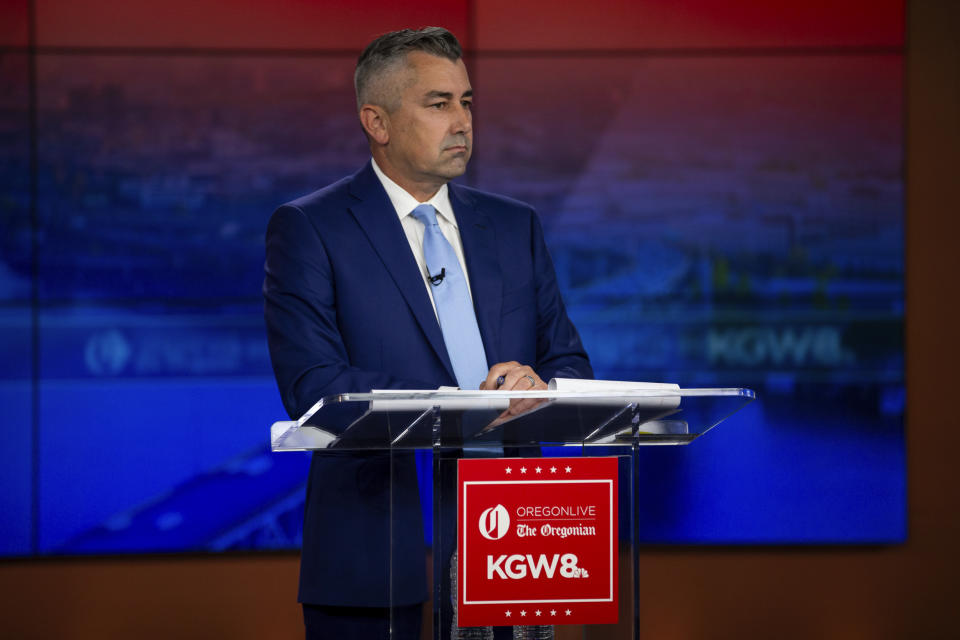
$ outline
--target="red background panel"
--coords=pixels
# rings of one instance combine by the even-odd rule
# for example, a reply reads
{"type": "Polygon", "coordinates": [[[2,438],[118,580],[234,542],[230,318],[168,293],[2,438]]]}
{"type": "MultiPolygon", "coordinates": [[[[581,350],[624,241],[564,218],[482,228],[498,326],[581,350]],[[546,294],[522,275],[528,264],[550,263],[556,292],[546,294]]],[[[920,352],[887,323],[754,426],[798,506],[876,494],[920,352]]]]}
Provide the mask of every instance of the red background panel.
{"type": "Polygon", "coordinates": [[[686,48],[840,46],[902,46],[904,39],[904,0],[785,0],[774,2],[767,0],[600,0],[572,3],[519,3],[514,0],[483,0],[476,3],[476,38],[478,48],[488,50],[601,49],[686,48]]]}
{"type": "Polygon", "coordinates": [[[106,0],[36,0],[37,38],[41,46],[233,48],[320,49],[348,49],[358,51],[377,34],[400,28],[439,25],[449,28],[465,43],[467,16],[466,0],[423,0],[413,3],[400,3],[387,0],[367,0],[361,3],[348,0],[329,0],[322,2],[307,0],[153,0],[129,3],[106,0]]]}
{"type": "Polygon", "coordinates": [[[29,42],[28,15],[27,0],[0,0],[0,46],[27,46],[29,42]]]}

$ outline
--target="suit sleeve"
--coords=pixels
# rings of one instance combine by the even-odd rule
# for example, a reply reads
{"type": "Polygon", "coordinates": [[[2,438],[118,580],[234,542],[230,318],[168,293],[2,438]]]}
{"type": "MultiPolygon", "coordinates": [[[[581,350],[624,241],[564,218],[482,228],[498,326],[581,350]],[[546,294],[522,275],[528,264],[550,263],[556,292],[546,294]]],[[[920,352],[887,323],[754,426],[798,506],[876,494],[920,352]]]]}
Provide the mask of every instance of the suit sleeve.
{"type": "Polygon", "coordinates": [[[382,372],[363,370],[351,365],[337,324],[336,293],[331,263],[318,232],[299,208],[287,204],[276,211],[269,222],[266,235],[265,278],[263,288],[265,303],[264,312],[270,356],[284,406],[291,418],[298,418],[325,395],[393,388],[422,389],[437,386],[425,381],[401,379],[382,372]]]}
{"type": "Polygon", "coordinates": [[[532,211],[531,220],[531,245],[536,283],[537,311],[536,364],[534,368],[545,382],[555,377],[592,379],[594,374],[577,330],[568,316],[560,293],[553,263],[546,246],[542,229],[538,216],[532,211]]]}

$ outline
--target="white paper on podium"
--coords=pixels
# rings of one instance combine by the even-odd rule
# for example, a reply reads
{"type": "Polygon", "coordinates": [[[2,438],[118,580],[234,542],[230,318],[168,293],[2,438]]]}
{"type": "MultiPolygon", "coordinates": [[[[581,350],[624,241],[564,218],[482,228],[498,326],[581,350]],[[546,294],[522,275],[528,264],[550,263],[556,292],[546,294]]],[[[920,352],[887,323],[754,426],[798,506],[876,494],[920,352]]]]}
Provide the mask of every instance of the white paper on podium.
{"type": "MultiPolygon", "coordinates": [[[[641,397],[630,397],[629,402],[643,408],[669,410],[678,408],[680,404],[679,384],[667,383],[579,379],[553,378],[547,387],[551,390],[569,392],[601,392],[608,393],[612,396],[622,393],[633,392],[651,392],[649,396],[641,397]]],[[[611,404],[609,399],[593,399],[577,398],[568,400],[560,399],[561,403],[589,404],[604,405],[611,404]]]]}
{"type": "MultiPolygon", "coordinates": [[[[387,396],[370,402],[370,411],[401,411],[424,410],[436,407],[446,410],[487,409],[503,411],[509,407],[509,391],[486,391],[483,398],[477,398],[478,390],[465,390],[443,387],[437,390],[413,390],[373,389],[371,394],[387,396]],[[434,394],[442,390],[443,396],[427,395],[422,398],[402,398],[388,397],[399,393],[410,394],[434,394]]],[[[613,397],[627,392],[649,392],[649,396],[632,397],[627,401],[642,408],[657,409],[676,409],[680,404],[679,385],[670,383],[552,378],[548,385],[548,391],[606,393],[613,397]]],[[[579,398],[550,398],[551,402],[575,404],[611,405],[611,398],[579,398]]]]}

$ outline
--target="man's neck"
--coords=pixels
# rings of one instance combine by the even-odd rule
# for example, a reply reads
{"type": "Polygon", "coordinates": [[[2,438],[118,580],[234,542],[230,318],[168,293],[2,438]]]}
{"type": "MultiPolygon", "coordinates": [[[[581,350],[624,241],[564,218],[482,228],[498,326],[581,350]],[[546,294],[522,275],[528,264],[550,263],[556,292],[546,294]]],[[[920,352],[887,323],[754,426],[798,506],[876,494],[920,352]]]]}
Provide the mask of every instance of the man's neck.
{"type": "Polygon", "coordinates": [[[429,201],[438,192],[445,182],[421,182],[411,181],[400,173],[389,161],[383,154],[379,154],[373,153],[373,157],[377,165],[383,173],[385,175],[419,202],[423,203],[429,201]]]}

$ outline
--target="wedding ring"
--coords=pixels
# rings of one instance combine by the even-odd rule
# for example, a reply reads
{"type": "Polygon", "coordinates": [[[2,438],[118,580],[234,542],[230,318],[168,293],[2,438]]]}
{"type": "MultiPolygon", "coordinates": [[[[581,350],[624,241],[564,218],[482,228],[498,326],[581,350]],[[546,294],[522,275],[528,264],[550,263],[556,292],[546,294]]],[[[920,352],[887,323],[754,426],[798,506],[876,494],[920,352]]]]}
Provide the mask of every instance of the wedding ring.
{"type": "Polygon", "coordinates": [[[535,386],[536,386],[536,382],[534,378],[530,375],[525,375],[524,377],[528,379],[530,383],[531,388],[535,386]]]}

